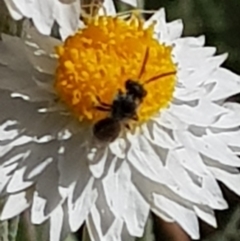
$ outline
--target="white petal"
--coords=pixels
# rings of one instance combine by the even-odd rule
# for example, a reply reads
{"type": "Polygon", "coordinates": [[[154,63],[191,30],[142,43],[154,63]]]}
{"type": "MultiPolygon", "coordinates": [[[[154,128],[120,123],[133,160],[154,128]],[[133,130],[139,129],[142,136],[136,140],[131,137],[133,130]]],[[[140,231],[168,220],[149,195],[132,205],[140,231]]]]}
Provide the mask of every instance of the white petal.
{"type": "Polygon", "coordinates": [[[210,198],[209,201],[209,205],[210,207],[215,209],[222,210],[226,209],[228,206],[228,205],[224,198],[220,188],[216,180],[213,175],[208,175],[203,177],[202,185],[203,189],[207,190],[212,196],[211,200],[210,198]]]}
{"type": "Polygon", "coordinates": [[[69,36],[75,33],[78,28],[80,23],[79,19],[80,13],[80,1],[75,1],[70,4],[66,4],[62,3],[59,1],[55,1],[55,5],[53,10],[53,14],[56,21],[59,25],[60,29],[59,29],[61,36],[63,40],[67,38],[69,36]]]}
{"type": "Polygon", "coordinates": [[[224,107],[228,109],[230,111],[226,113],[227,114],[221,116],[217,122],[212,125],[212,127],[223,129],[233,128],[235,127],[239,127],[240,114],[239,109],[240,111],[240,105],[237,103],[232,103],[228,102],[224,104],[224,107]]]}
{"type": "MultiPolygon", "coordinates": [[[[121,1],[126,3],[135,7],[137,7],[137,2],[138,4],[137,0],[121,0],[121,1]]],[[[105,1],[106,1],[107,0],[105,0],[105,1]]]]}
{"type": "Polygon", "coordinates": [[[50,31],[54,23],[53,9],[55,8],[55,5],[53,0],[49,1],[50,0],[35,0],[33,5],[32,8],[33,12],[32,17],[33,15],[33,21],[38,30],[42,33],[45,33],[50,34],[50,31]]]}
{"type": "Polygon", "coordinates": [[[61,233],[62,227],[64,220],[64,213],[61,205],[59,205],[53,212],[51,215],[50,222],[50,241],[60,241],[61,239],[61,233]]]}
{"type": "Polygon", "coordinates": [[[226,165],[235,166],[240,166],[240,162],[239,160],[231,150],[222,142],[213,135],[205,135],[201,137],[197,137],[188,132],[182,131],[175,131],[174,133],[176,138],[184,144],[184,146],[188,147],[197,151],[216,161],[226,165]]]}
{"type": "Polygon", "coordinates": [[[8,6],[9,10],[11,14],[15,19],[20,19],[22,15],[28,18],[32,18],[33,21],[38,30],[43,34],[50,35],[52,26],[53,26],[55,20],[59,24],[61,33],[63,38],[65,38],[76,30],[79,25],[80,7],[80,1],[68,1],[68,3],[64,2],[64,3],[58,0],[50,0],[52,1],[44,0],[36,0],[32,1],[22,0],[5,0],[8,6]]]}
{"type": "Polygon", "coordinates": [[[91,210],[91,212],[88,217],[86,221],[86,224],[88,229],[89,235],[92,241],[102,241],[103,239],[103,235],[101,231],[101,224],[100,215],[98,211],[98,210],[95,205],[94,205],[91,210]]]}
{"type": "Polygon", "coordinates": [[[205,36],[201,36],[197,37],[184,37],[177,39],[174,41],[176,47],[177,46],[186,45],[190,47],[200,47],[204,45],[205,43],[205,36]]]}
{"type": "Polygon", "coordinates": [[[127,163],[123,162],[121,166],[114,174],[113,165],[110,167],[109,174],[105,177],[103,181],[103,185],[106,196],[106,198],[111,209],[116,215],[118,217],[122,217],[126,223],[129,233],[133,236],[141,237],[143,234],[145,224],[148,216],[149,206],[137,190],[131,183],[131,172],[127,163]]]}
{"type": "Polygon", "coordinates": [[[46,204],[46,199],[42,198],[43,197],[38,196],[37,192],[35,192],[33,198],[33,203],[31,209],[31,222],[34,224],[41,224],[48,219],[48,214],[47,217],[44,213],[45,208],[46,204]]]}
{"type": "Polygon", "coordinates": [[[113,2],[113,0],[104,0],[103,4],[103,8],[100,8],[99,13],[99,15],[105,15],[107,12],[107,15],[113,16],[116,15],[116,11],[115,6],[113,2]]]}
{"type": "Polygon", "coordinates": [[[138,137],[131,140],[131,145],[127,155],[127,158],[132,165],[141,173],[147,178],[154,181],[161,183],[165,183],[168,185],[175,185],[175,184],[172,179],[170,174],[164,166],[159,156],[155,151],[153,147],[149,142],[145,136],[141,134],[140,133],[138,137]]]}
{"type": "Polygon", "coordinates": [[[23,177],[24,177],[25,169],[26,171],[26,166],[23,167],[15,171],[12,178],[11,178],[10,182],[7,187],[7,191],[8,193],[12,193],[24,190],[25,189],[26,189],[32,185],[33,185],[33,182],[29,181],[25,181],[23,177]]]}
{"type": "Polygon", "coordinates": [[[0,183],[0,193],[1,195],[3,191],[6,187],[6,186],[11,178],[11,175],[7,175],[6,170],[7,169],[2,166],[0,166],[0,178],[1,176],[0,183]]]}
{"type": "Polygon", "coordinates": [[[223,132],[212,134],[218,139],[222,140],[226,145],[231,146],[238,146],[240,142],[240,131],[231,131],[227,132],[223,132]]]}
{"type": "Polygon", "coordinates": [[[102,223],[104,226],[105,220],[105,219],[102,220],[103,217],[101,217],[101,210],[100,210],[95,206],[94,205],[88,218],[86,222],[91,240],[96,241],[112,241],[110,240],[117,241],[121,241],[121,234],[123,227],[123,222],[122,220],[117,218],[113,220],[111,226],[110,224],[106,233],[104,233],[102,232],[101,225],[102,223]]]}
{"type": "Polygon", "coordinates": [[[216,220],[215,215],[212,209],[211,209],[206,206],[194,206],[194,209],[196,213],[198,216],[199,217],[204,221],[210,225],[216,228],[217,227],[217,223],[216,220]]]}
{"type": "Polygon", "coordinates": [[[146,28],[153,24],[153,23],[157,23],[154,26],[155,33],[157,38],[162,41],[165,42],[165,41],[169,41],[168,36],[168,30],[166,22],[166,17],[165,10],[162,8],[156,12],[144,23],[144,27],[146,28]]]}
{"type": "Polygon", "coordinates": [[[176,149],[177,156],[179,157],[178,160],[184,167],[197,175],[202,176],[206,175],[208,172],[207,168],[203,162],[203,161],[198,152],[194,150],[186,148],[176,149]]]}
{"type": "Polygon", "coordinates": [[[159,195],[153,194],[154,198],[154,202],[159,206],[159,208],[164,210],[172,216],[193,239],[199,239],[199,232],[198,221],[196,215],[194,211],[177,203],[170,200],[163,196],[159,195]]]}
{"type": "Polygon", "coordinates": [[[183,30],[183,24],[182,20],[178,19],[180,20],[176,20],[169,23],[167,23],[168,33],[169,37],[169,41],[172,41],[179,38],[182,34],[183,30]]]}
{"type": "Polygon", "coordinates": [[[126,149],[126,145],[127,145],[125,140],[122,138],[117,138],[115,141],[109,144],[109,147],[112,153],[112,154],[121,159],[125,158],[126,149]]]}
{"type": "Polygon", "coordinates": [[[153,123],[151,127],[148,127],[146,124],[143,128],[144,133],[151,142],[158,146],[163,147],[161,148],[171,149],[175,148],[179,146],[179,142],[178,144],[170,135],[170,132],[166,129],[162,128],[161,126],[157,124],[157,118],[155,118],[156,123],[153,123]],[[152,135],[150,136],[151,135],[147,132],[147,128],[149,132],[151,128],[152,135]]]}
{"type": "Polygon", "coordinates": [[[176,87],[175,91],[174,92],[174,97],[179,100],[189,102],[187,101],[192,101],[197,100],[201,98],[206,94],[206,90],[203,88],[198,87],[188,88],[183,87],[185,88],[176,87]]]}
{"type": "MultiPolygon", "coordinates": [[[[104,239],[107,241],[120,241],[125,240],[127,239],[122,239],[121,237],[122,233],[121,232],[123,228],[123,221],[120,219],[115,219],[113,223],[106,234],[105,233],[104,239]]],[[[127,240],[129,241],[129,239],[127,240]]]]}
{"type": "Polygon", "coordinates": [[[99,178],[102,176],[105,169],[105,165],[108,157],[109,157],[109,150],[106,148],[102,150],[96,149],[95,147],[93,148],[92,148],[90,152],[89,152],[87,157],[89,161],[89,168],[92,174],[95,178],[99,178]]]}
{"type": "Polygon", "coordinates": [[[18,20],[20,20],[22,17],[22,15],[20,11],[17,7],[14,0],[4,0],[7,7],[10,13],[13,18],[13,19],[18,20]]]}
{"type": "Polygon", "coordinates": [[[209,167],[210,170],[214,175],[216,179],[224,183],[228,188],[236,193],[236,194],[240,195],[240,189],[239,185],[240,181],[240,174],[233,174],[223,170],[213,167],[209,167]]]}
{"type": "Polygon", "coordinates": [[[8,198],[3,208],[0,218],[2,220],[10,219],[18,215],[30,206],[29,198],[31,194],[27,192],[22,192],[15,194],[11,194],[8,198]]]}
{"type": "Polygon", "coordinates": [[[203,100],[199,101],[198,105],[194,107],[191,107],[187,105],[178,105],[172,104],[169,109],[168,111],[170,111],[182,121],[190,125],[193,125],[206,127],[210,125],[216,121],[217,117],[223,114],[228,112],[227,110],[207,100],[203,100]]]}
{"type": "Polygon", "coordinates": [[[80,146],[76,149],[76,143],[79,143],[79,139],[81,138],[81,135],[74,135],[68,140],[64,144],[64,152],[60,157],[58,161],[58,168],[60,177],[59,178],[59,184],[63,187],[69,187],[71,184],[76,182],[79,178],[80,176],[83,180],[87,180],[89,179],[91,175],[88,164],[86,159],[85,157],[84,159],[85,153],[84,148],[80,146]],[[83,158],[79,158],[82,156],[83,158]]]}
{"type": "Polygon", "coordinates": [[[45,169],[53,160],[54,159],[48,158],[47,159],[43,161],[28,173],[27,178],[31,180],[31,179],[35,178],[42,173],[45,169]]]}
{"type": "Polygon", "coordinates": [[[226,69],[220,68],[213,74],[213,75],[209,80],[208,82],[211,83],[211,82],[215,84],[214,88],[213,89],[207,96],[209,98],[213,101],[215,101],[227,98],[228,97],[236,94],[239,93],[240,83],[240,77],[237,75],[226,69]]]}
{"type": "Polygon", "coordinates": [[[155,121],[162,126],[169,129],[177,129],[177,130],[181,129],[183,130],[188,128],[188,125],[178,118],[178,116],[171,112],[167,110],[166,110],[157,114],[153,119],[155,121]]]}
{"type": "Polygon", "coordinates": [[[183,197],[186,198],[191,201],[194,202],[202,204],[208,204],[208,199],[212,196],[208,196],[208,193],[203,189],[194,183],[190,176],[189,176],[187,171],[182,167],[180,162],[178,160],[178,155],[173,151],[171,151],[168,156],[166,165],[169,171],[172,175],[178,184],[179,188],[183,190],[183,197]]]}
{"type": "Polygon", "coordinates": [[[86,183],[81,183],[81,176],[77,182],[77,186],[74,188],[74,192],[71,192],[69,197],[68,199],[69,217],[69,221],[70,227],[73,232],[76,232],[80,227],[87,217],[90,211],[96,200],[97,196],[97,191],[93,189],[93,187],[94,179],[92,178],[88,181],[86,185],[84,184],[86,183]]]}
{"type": "Polygon", "coordinates": [[[57,162],[51,162],[44,172],[38,179],[36,186],[36,189],[40,197],[42,197],[47,200],[46,205],[44,212],[45,215],[51,214],[54,209],[58,206],[61,201],[62,203],[62,197],[59,192],[58,183],[58,176],[59,176],[57,168],[57,162]]]}

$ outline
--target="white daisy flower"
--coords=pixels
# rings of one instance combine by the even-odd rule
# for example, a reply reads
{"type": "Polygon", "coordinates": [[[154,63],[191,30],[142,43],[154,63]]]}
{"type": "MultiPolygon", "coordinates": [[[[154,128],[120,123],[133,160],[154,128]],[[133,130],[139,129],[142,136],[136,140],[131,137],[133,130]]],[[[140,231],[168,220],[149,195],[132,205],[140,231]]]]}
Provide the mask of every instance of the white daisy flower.
{"type": "Polygon", "coordinates": [[[31,209],[31,220],[36,225],[50,219],[50,240],[61,240],[67,233],[76,231],[85,221],[92,240],[126,240],[126,235],[141,237],[150,211],[167,221],[176,222],[194,239],[199,239],[198,217],[213,226],[217,226],[213,210],[228,208],[218,184],[217,180],[221,181],[230,189],[240,195],[240,176],[237,169],[240,165],[239,154],[240,133],[239,129],[240,107],[237,103],[224,103],[225,99],[239,92],[240,77],[220,66],[226,59],[226,55],[214,56],[216,49],[212,47],[204,47],[205,37],[181,37],[183,25],[181,20],[166,23],[165,12],[161,8],[146,23],[134,15],[129,21],[118,17],[104,16],[88,20],[86,27],[67,39],[64,43],[56,39],[41,35],[31,27],[26,28],[27,59],[23,44],[20,39],[4,35],[0,47],[0,78],[1,82],[0,129],[1,133],[0,150],[1,194],[7,198],[1,216],[2,220],[15,216],[27,209],[31,209]],[[132,83],[147,94],[137,98],[127,84],[132,83]],[[98,126],[106,118],[109,122],[107,133],[98,126]],[[130,110],[118,104],[124,103],[134,104],[130,110]]]}
{"type": "MultiPolygon", "coordinates": [[[[81,9],[81,0],[31,0],[33,1],[25,0],[4,0],[7,7],[11,15],[15,20],[19,20],[25,17],[32,19],[36,27],[41,33],[46,35],[50,35],[52,27],[55,21],[59,26],[59,30],[62,37],[64,39],[73,32],[74,32],[81,26],[81,22],[79,20],[81,9]]],[[[107,9],[109,13],[114,14],[115,12],[113,0],[103,0],[103,7],[107,9]]],[[[121,0],[121,1],[136,7],[137,5],[137,0],[121,0]]]]}

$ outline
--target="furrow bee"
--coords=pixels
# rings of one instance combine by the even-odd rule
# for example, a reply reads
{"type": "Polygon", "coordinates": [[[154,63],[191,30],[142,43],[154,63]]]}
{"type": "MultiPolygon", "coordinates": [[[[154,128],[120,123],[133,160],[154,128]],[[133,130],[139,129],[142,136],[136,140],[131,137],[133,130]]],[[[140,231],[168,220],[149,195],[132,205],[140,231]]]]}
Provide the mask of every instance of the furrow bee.
{"type": "MultiPolygon", "coordinates": [[[[162,78],[176,74],[176,71],[166,73],[162,74],[153,77],[146,81],[142,84],[135,80],[130,79],[126,80],[125,85],[125,93],[118,89],[118,92],[112,103],[110,104],[103,102],[98,96],[97,99],[100,104],[94,107],[98,110],[101,111],[109,112],[109,116],[96,122],[93,127],[93,133],[94,137],[103,142],[111,142],[115,140],[119,135],[121,131],[123,126],[130,129],[128,122],[130,120],[138,121],[137,111],[144,98],[146,97],[147,93],[146,88],[145,90],[144,85],[156,80],[162,78]]],[[[144,72],[145,67],[149,54],[149,48],[147,48],[143,61],[139,76],[139,80],[144,72]]]]}

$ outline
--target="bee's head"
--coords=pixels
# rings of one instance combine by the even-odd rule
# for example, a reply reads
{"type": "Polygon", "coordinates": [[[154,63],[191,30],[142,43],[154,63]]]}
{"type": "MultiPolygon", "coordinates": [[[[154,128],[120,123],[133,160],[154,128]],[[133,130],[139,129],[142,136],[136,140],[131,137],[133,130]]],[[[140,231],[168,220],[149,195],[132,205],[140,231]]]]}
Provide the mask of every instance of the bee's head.
{"type": "Polygon", "coordinates": [[[125,89],[126,87],[127,94],[132,95],[133,97],[138,99],[141,100],[147,95],[147,91],[144,89],[143,85],[134,80],[127,80],[125,84],[125,89]]]}

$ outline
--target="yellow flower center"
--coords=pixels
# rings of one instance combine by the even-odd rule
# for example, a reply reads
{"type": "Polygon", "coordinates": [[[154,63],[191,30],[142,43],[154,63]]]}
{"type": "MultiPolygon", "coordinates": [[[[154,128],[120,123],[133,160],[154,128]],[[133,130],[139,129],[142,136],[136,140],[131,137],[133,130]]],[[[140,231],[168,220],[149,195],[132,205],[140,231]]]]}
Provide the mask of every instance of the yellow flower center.
{"type": "Polygon", "coordinates": [[[111,112],[99,110],[97,107],[100,101],[111,105],[118,95],[120,89],[124,93],[126,93],[125,84],[127,80],[133,80],[140,84],[147,92],[142,102],[138,102],[137,114],[138,118],[138,124],[144,122],[163,108],[167,107],[172,98],[176,80],[176,66],[173,62],[172,57],[172,47],[160,43],[154,38],[153,25],[145,29],[142,20],[136,16],[127,21],[117,17],[104,16],[90,19],[86,27],[67,39],[62,46],[57,46],[57,53],[59,57],[58,67],[56,71],[55,88],[61,101],[65,103],[68,108],[79,120],[93,124],[101,119],[111,116],[111,112]]]}

